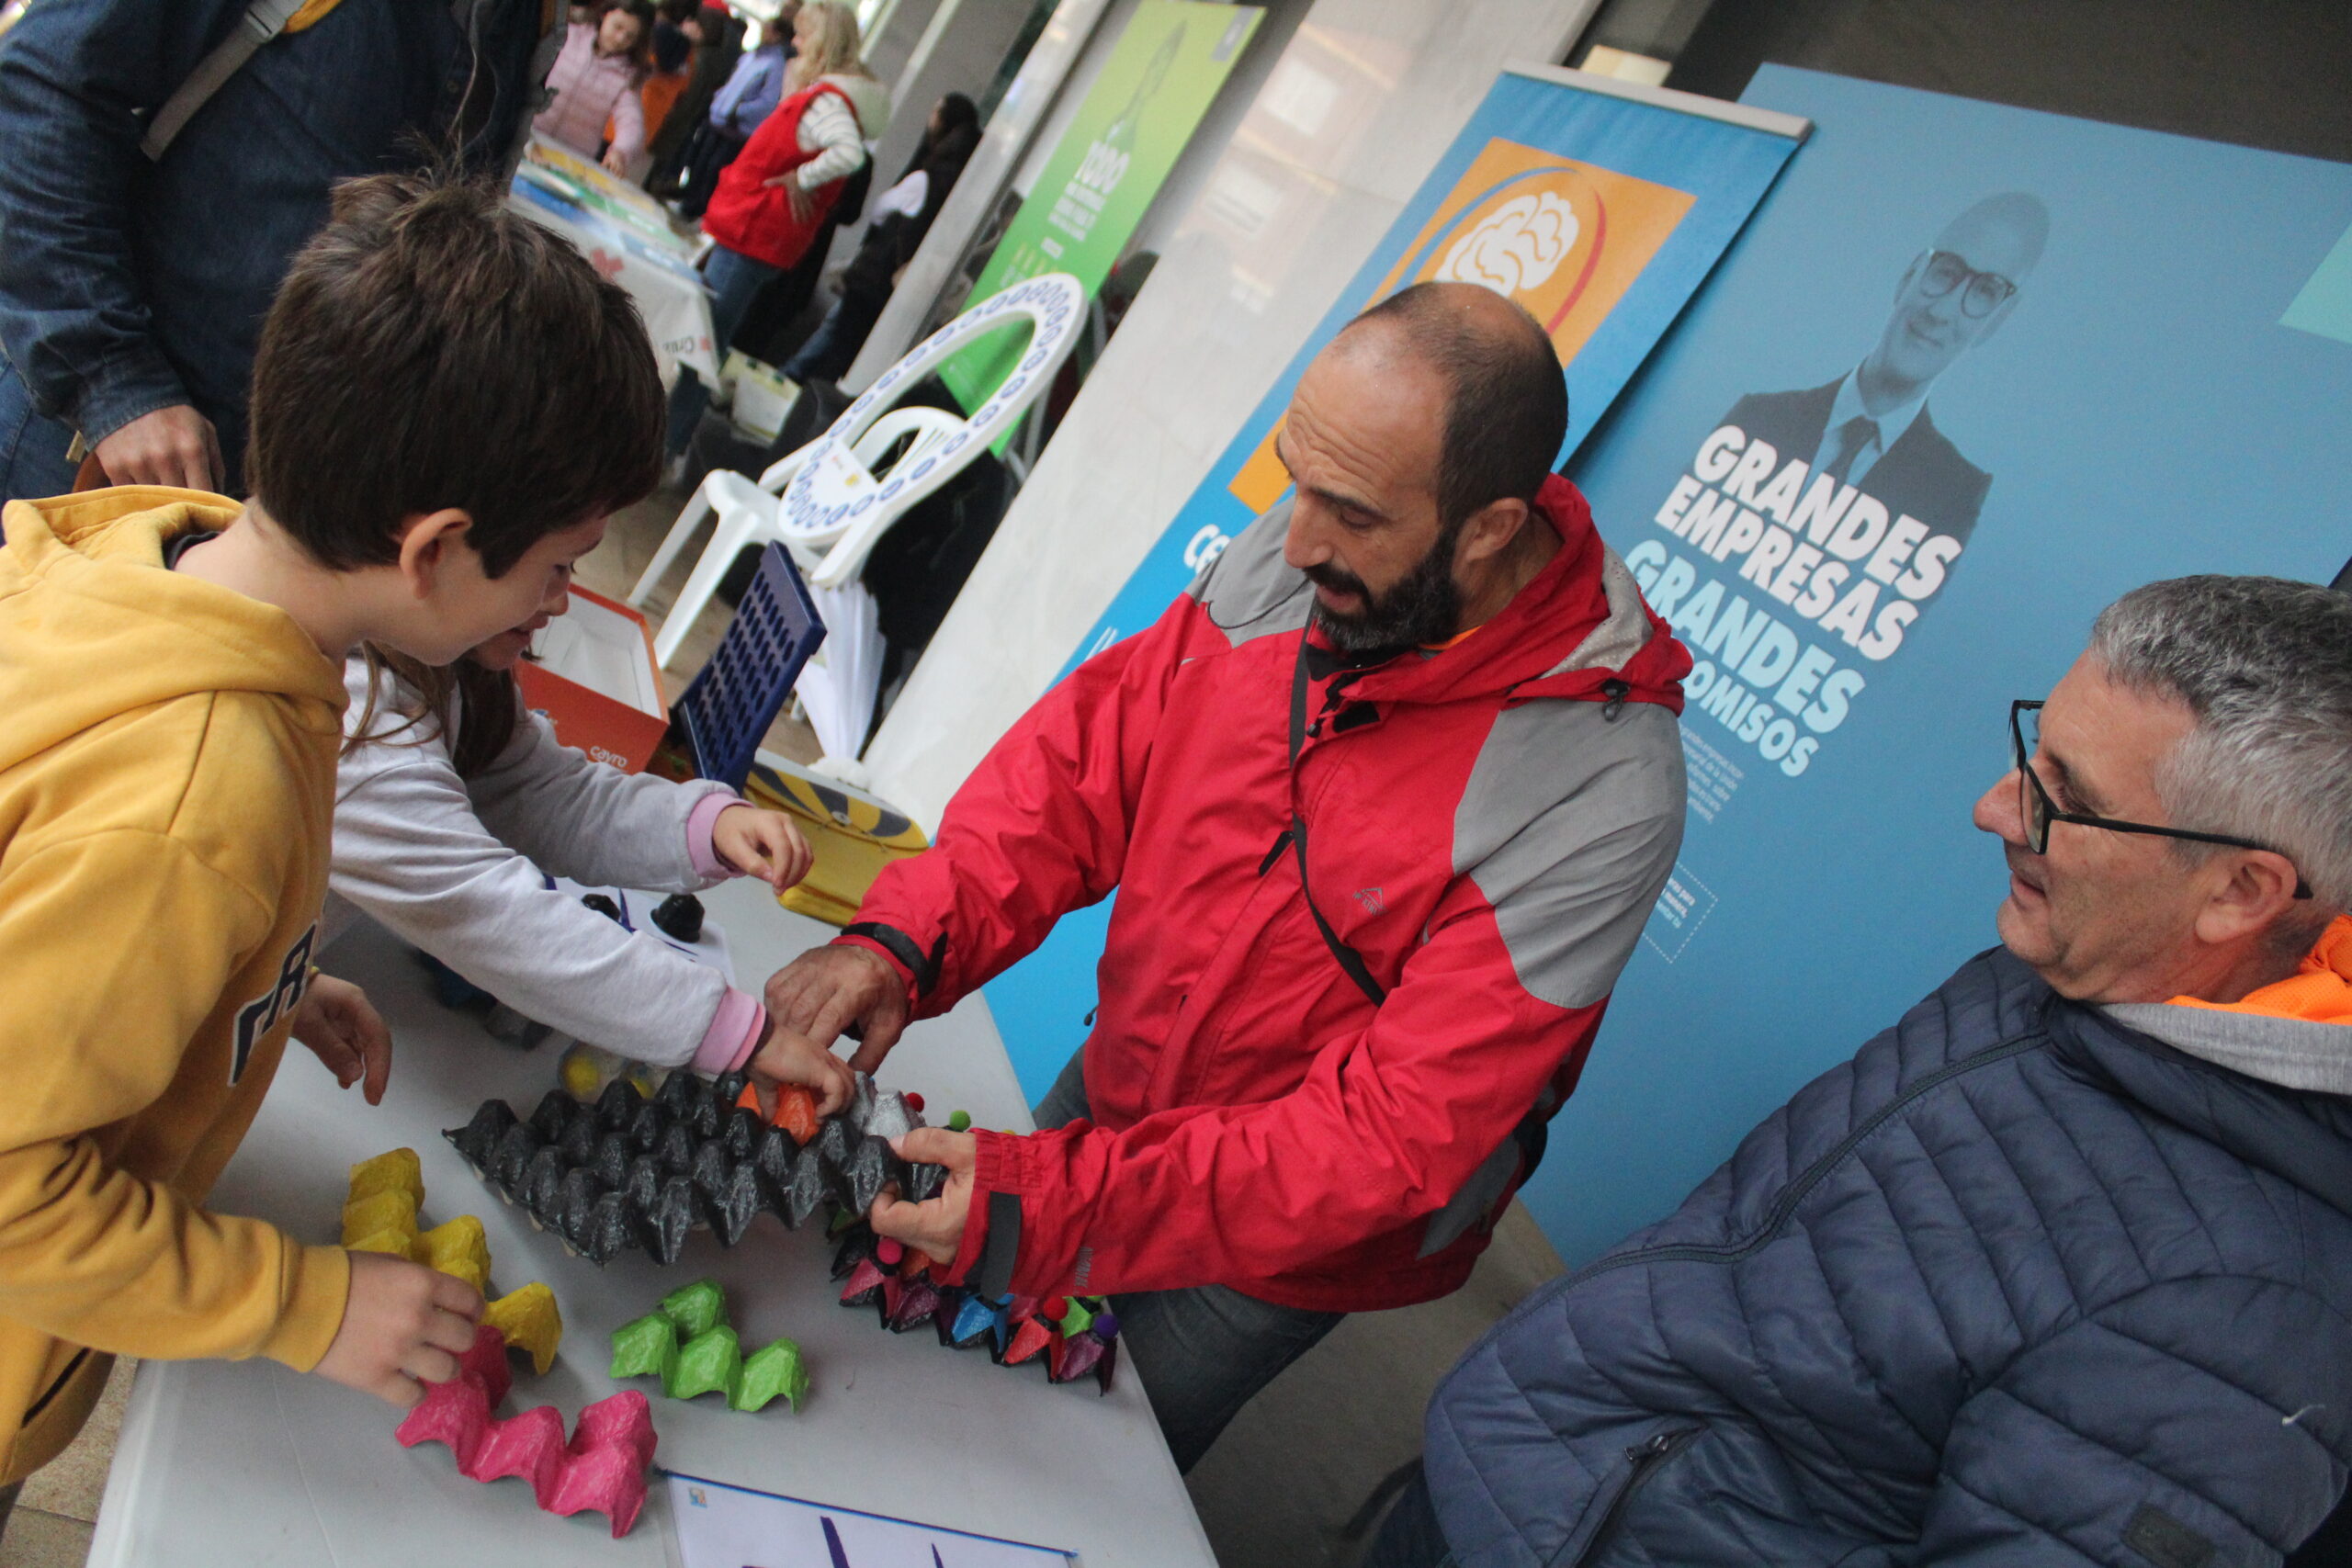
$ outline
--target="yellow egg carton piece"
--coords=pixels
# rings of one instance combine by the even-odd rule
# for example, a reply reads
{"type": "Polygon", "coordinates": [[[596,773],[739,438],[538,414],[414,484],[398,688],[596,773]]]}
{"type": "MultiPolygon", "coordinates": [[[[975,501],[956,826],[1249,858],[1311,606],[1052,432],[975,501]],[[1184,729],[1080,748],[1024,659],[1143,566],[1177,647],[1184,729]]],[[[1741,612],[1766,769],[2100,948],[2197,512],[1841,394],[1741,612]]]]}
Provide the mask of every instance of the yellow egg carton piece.
{"type": "MultiPolygon", "coordinates": [[[[342,1214],[342,1243],[348,1250],[383,1253],[431,1267],[463,1280],[488,1298],[491,1260],[484,1226],[476,1215],[461,1214],[428,1230],[420,1229],[419,1215],[424,1195],[419,1156],[412,1149],[399,1148],[351,1167],[348,1195],[342,1214]]],[[[562,1323],[551,1288],[536,1281],[488,1303],[482,1321],[501,1329],[510,1348],[528,1351],[536,1371],[543,1375],[553,1363],[560,1340],[562,1323]]]]}
{"type": "Polygon", "coordinates": [[[509,1348],[528,1350],[536,1374],[544,1375],[552,1366],[562,1334],[561,1319],[553,1292],[546,1283],[533,1281],[488,1304],[482,1323],[500,1329],[509,1348]]]}

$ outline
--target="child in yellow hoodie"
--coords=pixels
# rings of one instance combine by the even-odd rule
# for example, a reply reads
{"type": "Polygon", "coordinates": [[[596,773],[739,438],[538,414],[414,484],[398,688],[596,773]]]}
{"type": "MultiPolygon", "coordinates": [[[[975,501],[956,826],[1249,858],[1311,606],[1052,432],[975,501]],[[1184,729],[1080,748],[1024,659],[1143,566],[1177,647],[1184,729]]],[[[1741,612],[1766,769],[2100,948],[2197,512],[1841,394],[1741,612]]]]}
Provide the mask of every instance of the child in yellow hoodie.
{"type": "Polygon", "coordinates": [[[17,1483],[71,1440],[118,1353],[154,1359],[266,1356],[405,1404],[454,1371],[482,1303],[465,1283],[401,1259],[300,1243],[262,1222],[206,1213],[204,1197],[254,1116],[290,1032],[376,1100],[389,1066],[390,1036],[355,987],[314,975],[310,957],[326,882],[347,651],[370,640],[435,666],[564,602],[572,564],[599,542],[608,513],[650,492],[660,470],[663,403],[653,356],[631,302],[565,243],[503,209],[495,191],[381,175],[340,187],[330,223],[297,259],[266,322],[254,373],[249,505],[179,490],[120,489],[6,506],[0,563],[0,1515],[17,1483]]]}

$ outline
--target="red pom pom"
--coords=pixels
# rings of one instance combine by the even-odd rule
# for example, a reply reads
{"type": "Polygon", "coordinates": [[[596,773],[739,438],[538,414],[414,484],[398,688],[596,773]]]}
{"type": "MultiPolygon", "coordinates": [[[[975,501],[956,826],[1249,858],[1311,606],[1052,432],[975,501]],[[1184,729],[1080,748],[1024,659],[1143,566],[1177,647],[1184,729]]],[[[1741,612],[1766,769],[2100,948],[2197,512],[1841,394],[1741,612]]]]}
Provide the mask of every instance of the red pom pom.
{"type": "Polygon", "coordinates": [[[904,1094],[903,1099],[909,1109],[913,1112],[920,1113],[924,1110],[924,1100],[921,1094],[910,1091],[904,1094]]]}

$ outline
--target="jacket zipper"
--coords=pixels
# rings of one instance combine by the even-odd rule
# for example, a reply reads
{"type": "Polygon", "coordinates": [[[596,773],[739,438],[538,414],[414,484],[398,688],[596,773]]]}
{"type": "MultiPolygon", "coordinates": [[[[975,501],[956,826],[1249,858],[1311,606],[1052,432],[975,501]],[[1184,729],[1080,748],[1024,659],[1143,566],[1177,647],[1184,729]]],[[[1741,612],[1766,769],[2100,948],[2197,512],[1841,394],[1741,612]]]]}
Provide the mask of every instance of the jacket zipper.
{"type": "Polygon", "coordinates": [[[1768,1246],[1814,1187],[1871,1133],[1916,1100],[1954,1077],[2043,1046],[2046,1036],[2038,1033],[2011,1040],[1931,1073],[1869,1117],[1788,1187],[1768,1213],[1765,1222],[1746,1242],[1721,1246],[1674,1244],[1647,1248],[1599,1260],[1566,1277],[1552,1293],[1555,1297],[1593,1277],[1623,1268],[1660,1261],[1736,1261],[1768,1246]]]}
{"type": "Polygon", "coordinates": [[[1623,1450],[1633,1468],[1627,1480],[1611,1501],[1595,1534],[1577,1560],[1577,1568],[1596,1562],[1623,1528],[1624,1515],[1637,1493],[1657,1471],[1703,1432],[1703,1427],[1690,1427],[1657,1434],[1623,1450]]]}

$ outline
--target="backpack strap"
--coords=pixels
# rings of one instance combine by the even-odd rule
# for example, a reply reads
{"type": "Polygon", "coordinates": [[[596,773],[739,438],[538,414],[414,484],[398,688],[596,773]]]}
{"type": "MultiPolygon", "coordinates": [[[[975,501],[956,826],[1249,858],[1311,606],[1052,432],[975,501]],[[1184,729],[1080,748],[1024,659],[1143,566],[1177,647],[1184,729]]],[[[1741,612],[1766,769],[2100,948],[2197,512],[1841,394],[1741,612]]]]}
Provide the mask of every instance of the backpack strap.
{"type": "MultiPolygon", "coordinates": [[[[249,59],[287,28],[288,23],[313,0],[252,0],[237,26],[202,59],[195,70],[157,110],[139,145],[150,161],[159,161],[190,119],[249,59]]],[[[332,9],[337,0],[328,0],[309,21],[332,9]]]]}

